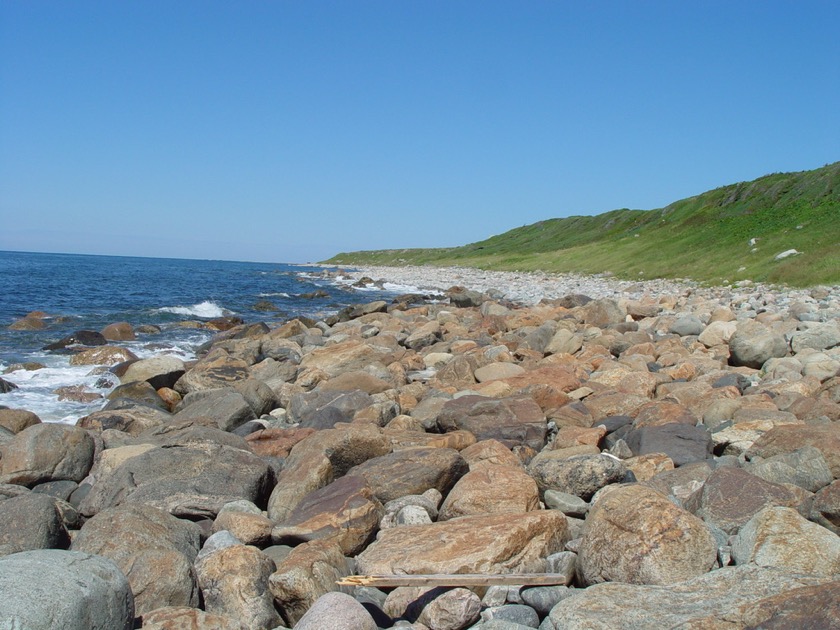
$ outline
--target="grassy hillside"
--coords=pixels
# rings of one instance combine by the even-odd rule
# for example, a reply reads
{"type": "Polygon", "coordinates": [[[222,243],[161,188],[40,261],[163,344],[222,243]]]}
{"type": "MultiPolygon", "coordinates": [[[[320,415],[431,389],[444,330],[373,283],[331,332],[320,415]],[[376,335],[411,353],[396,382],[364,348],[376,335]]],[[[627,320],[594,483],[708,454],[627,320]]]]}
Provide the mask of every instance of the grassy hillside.
{"type": "Polygon", "coordinates": [[[743,279],[800,286],[820,284],[840,284],[840,161],[815,170],[767,175],[756,180],[723,187],[649,211],[622,209],[597,215],[545,220],[461,247],[434,249],[384,250],[340,254],[325,262],[335,264],[432,265],[460,265],[490,269],[596,273],[609,271],[623,278],[690,278],[715,284],[743,279]],[[793,248],[803,253],[776,261],[776,254],[793,248]]]}

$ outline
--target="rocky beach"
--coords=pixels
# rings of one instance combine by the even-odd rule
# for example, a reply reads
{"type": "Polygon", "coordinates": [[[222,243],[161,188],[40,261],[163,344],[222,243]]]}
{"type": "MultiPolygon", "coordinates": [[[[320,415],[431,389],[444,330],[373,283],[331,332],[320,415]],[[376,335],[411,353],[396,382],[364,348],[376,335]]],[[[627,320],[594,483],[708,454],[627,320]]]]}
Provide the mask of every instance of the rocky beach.
{"type": "MultiPolygon", "coordinates": [[[[188,361],[167,354],[139,359],[120,344],[135,331],[119,323],[64,340],[75,362],[119,379],[103,407],[71,424],[45,422],[27,409],[0,408],[0,627],[84,629],[361,630],[410,627],[416,630],[840,628],[840,286],[793,289],[751,283],[712,288],[687,281],[627,281],[613,278],[419,267],[324,269],[321,278],[362,291],[416,287],[405,295],[348,306],[320,320],[301,317],[275,323],[219,321],[219,332],[188,361]]],[[[0,393],[15,386],[0,378],[0,393]]]]}

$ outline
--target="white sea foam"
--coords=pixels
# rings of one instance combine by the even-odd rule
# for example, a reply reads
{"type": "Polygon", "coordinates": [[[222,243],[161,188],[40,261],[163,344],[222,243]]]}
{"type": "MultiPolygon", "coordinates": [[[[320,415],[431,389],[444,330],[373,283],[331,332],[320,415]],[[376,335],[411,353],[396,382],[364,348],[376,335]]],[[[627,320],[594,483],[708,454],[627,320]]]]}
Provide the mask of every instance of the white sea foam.
{"type": "Polygon", "coordinates": [[[288,293],[284,292],[270,292],[268,293],[260,293],[259,292],[258,297],[280,297],[289,298],[290,296],[288,293]]]}
{"type": "Polygon", "coordinates": [[[166,307],[158,309],[159,312],[165,312],[174,314],[208,319],[230,315],[232,312],[220,306],[214,302],[208,300],[191,306],[182,306],[166,307]]]}

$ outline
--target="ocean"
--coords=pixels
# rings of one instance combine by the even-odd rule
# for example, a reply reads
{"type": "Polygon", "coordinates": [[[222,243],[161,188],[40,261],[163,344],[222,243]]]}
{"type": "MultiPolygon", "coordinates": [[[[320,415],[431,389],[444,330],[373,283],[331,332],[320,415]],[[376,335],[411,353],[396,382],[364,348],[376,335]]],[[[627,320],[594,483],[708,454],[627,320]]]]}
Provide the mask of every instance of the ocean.
{"type": "Polygon", "coordinates": [[[320,319],[347,305],[388,298],[412,288],[385,285],[387,289],[361,288],[323,276],[321,267],[265,263],[14,252],[0,252],[0,377],[19,388],[0,395],[0,405],[33,411],[44,421],[75,423],[77,419],[101,408],[105,401],[101,399],[86,403],[60,399],[56,391],[61,387],[84,385],[84,390],[105,395],[118,383],[88,366],[70,366],[70,355],[42,350],[45,346],[79,330],[99,331],[110,323],[128,322],[135,327],[146,324],[159,326],[161,333],[137,335],[136,341],[111,343],[127,348],[141,358],[167,353],[186,360],[195,359],[195,350],[214,335],[214,331],[178,325],[185,320],[202,321],[224,316],[237,316],[249,323],[263,321],[272,326],[299,315],[320,319]],[[39,330],[11,330],[9,325],[33,311],[47,312],[46,328],[39,330]],[[11,365],[29,362],[44,364],[43,369],[6,371],[11,365]],[[258,310],[258,303],[269,302],[277,311],[258,310]]]}

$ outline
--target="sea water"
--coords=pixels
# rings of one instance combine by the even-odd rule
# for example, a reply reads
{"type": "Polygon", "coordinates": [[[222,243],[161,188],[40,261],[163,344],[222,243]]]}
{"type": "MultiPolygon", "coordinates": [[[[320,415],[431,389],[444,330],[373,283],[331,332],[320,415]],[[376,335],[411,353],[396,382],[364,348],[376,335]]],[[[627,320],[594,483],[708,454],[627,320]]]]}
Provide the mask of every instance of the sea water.
{"type": "Polygon", "coordinates": [[[371,291],[381,292],[383,299],[411,287],[390,286],[383,289],[360,289],[324,276],[320,267],[266,263],[11,252],[0,252],[0,377],[19,388],[0,396],[0,406],[32,410],[44,421],[75,422],[80,417],[103,407],[104,399],[86,403],[58,399],[57,388],[82,385],[88,390],[106,395],[118,382],[90,366],[70,366],[70,354],[45,351],[43,347],[79,330],[99,331],[110,323],[128,321],[133,327],[150,323],[162,329],[158,334],[139,334],[134,342],[110,342],[128,349],[141,358],[167,354],[186,360],[194,359],[197,347],[211,338],[214,332],[180,325],[184,320],[203,321],[224,316],[237,316],[248,322],[264,321],[270,325],[298,316],[320,319],[347,305],[378,299],[371,291]],[[46,329],[31,331],[10,330],[9,325],[33,311],[47,312],[46,329]],[[6,371],[11,365],[28,362],[42,363],[43,369],[6,371]],[[270,302],[277,311],[256,310],[258,302],[270,302]],[[326,297],[305,297],[316,292],[327,293],[326,297]]]}

